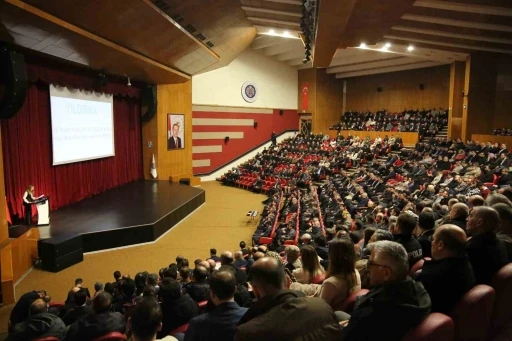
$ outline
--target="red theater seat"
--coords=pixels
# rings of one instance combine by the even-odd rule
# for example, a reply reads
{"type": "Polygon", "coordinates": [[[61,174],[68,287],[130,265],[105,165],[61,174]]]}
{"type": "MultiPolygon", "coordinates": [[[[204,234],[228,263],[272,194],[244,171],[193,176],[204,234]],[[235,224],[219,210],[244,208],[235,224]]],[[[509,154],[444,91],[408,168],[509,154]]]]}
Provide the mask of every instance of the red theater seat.
{"type": "Polygon", "coordinates": [[[491,285],[495,291],[496,296],[490,324],[489,334],[487,340],[494,340],[512,320],[512,262],[502,268],[493,278],[491,285]]]}
{"type": "Polygon", "coordinates": [[[337,307],[333,310],[340,310],[350,314],[353,310],[355,306],[355,302],[357,297],[366,295],[366,294],[370,291],[366,289],[362,289],[354,292],[348,297],[337,307]]]}
{"type": "Polygon", "coordinates": [[[117,332],[112,332],[101,337],[93,340],[94,341],[123,341],[127,340],[126,336],[124,334],[117,332]]]}
{"type": "Polygon", "coordinates": [[[422,259],[421,259],[416,262],[411,268],[409,272],[409,275],[412,276],[418,271],[421,270],[424,264],[425,260],[429,260],[431,259],[427,257],[422,259]]]}
{"type": "Polygon", "coordinates": [[[46,337],[35,339],[31,340],[33,341],[60,341],[60,339],[56,337],[52,336],[48,336],[50,337],[46,337]]]}
{"type": "Polygon", "coordinates": [[[495,293],[494,289],[486,285],[478,285],[466,293],[462,299],[456,306],[450,315],[455,324],[454,341],[480,341],[485,340],[488,332],[490,319],[493,308],[495,293]]]}
{"type": "Polygon", "coordinates": [[[419,325],[409,331],[402,339],[402,341],[452,341],[454,334],[454,324],[452,319],[444,314],[436,313],[432,313],[427,316],[419,325]]]}
{"type": "Polygon", "coordinates": [[[182,325],[176,328],[169,333],[170,335],[178,333],[185,333],[187,330],[189,325],[188,323],[183,325],[182,325]]]}

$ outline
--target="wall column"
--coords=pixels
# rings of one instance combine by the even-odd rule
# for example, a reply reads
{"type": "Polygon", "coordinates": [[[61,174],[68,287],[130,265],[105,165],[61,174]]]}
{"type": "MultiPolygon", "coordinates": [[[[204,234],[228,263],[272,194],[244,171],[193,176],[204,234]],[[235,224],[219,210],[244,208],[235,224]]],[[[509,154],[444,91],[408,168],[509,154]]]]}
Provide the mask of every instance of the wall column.
{"type": "Polygon", "coordinates": [[[454,139],[461,138],[463,112],[464,98],[461,93],[464,91],[465,67],[465,62],[455,62],[451,64],[450,73],[450,81],[449,104],[448,134],[448,138],[454,139]]]}
{"type": "Polygon", "coordinates": [[[493,124],[492,119],[495,109],[495,100],[497,76],[497,68],[492,55],[480,53],[475,53],[467,57],[465,71],[464,91],[465,93],[462,120],[462,130],[461,137],[463,141],[469,140],[473,134],[492,134],[492,128],[493,124]]]}

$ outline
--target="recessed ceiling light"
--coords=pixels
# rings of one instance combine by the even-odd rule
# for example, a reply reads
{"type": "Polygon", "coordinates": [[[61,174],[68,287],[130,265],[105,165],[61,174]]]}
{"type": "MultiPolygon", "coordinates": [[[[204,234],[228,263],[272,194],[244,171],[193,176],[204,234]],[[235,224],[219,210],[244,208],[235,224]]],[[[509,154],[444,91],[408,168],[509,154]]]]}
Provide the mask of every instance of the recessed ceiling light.
{"type": "Polygon", "coordinates": [[[408,46],[407,50],[409,51],[413,51],[414,50],[414,46],[410,45],[411,46],[408,46]]]}
{"type": "Polygon", "coordinates": [[[365,43],[363,43],[365,42],[361,43],[359,47],[362,48],[366,48],[367,47],[365,43]]]}
{"type": "Polygon", "coordinates": [[[390,43],[386,43],[384,46],[386,49],[392,46],[391,45],[390,43]]]}
{"type": "Polygon", "coordinates": [[[283,36],[288,37],[289,36],[289,32],[288,31],[284,31],[283,34],[283,36]]]}
{"type": "Polygon", "coordinates": [[[271,29],[268,31],[268,34],[274,35],[275,34],[275,30],[271,29]]]}

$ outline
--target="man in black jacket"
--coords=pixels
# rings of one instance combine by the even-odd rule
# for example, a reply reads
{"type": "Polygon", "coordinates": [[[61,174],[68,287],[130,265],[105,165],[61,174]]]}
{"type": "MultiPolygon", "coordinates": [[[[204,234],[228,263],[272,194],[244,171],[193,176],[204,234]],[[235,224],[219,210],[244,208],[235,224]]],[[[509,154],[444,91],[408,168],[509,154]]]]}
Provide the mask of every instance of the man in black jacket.
{"type": "Polygon", "coordinates": [[[432,257],[432,261],[426,261],[420,273],[416,276],[416,280],[422,283],[429,294],[432,302],[432,311],[446,314],[450,314],[454,307],[461,299],[475,284],[475,280],[472,267],[465,253],[467,238],[465,232],[459,227],[455,225],[442,225],[436,229],[433,238],[431,249],[432,257]]]}
{"type": "Polygon", "coordinates": [[[160,287],[159,294],[159,300],[160,298],[163,314],[163,324],[162,328],[158,333],[158,338],[162,338],[168,335],[170,331],[184,324],[187,324],[194,317],[198,315],[199,309],[196,301],[195,301],[187,294],[182,294],[180,283],[173,279],[169,278],[165,278],[160,287]]]}
{"type": "Polygon", "coordinates": [[[38,339],[40,338],[53,336],[62,339],[65,335],[66,331],[66,327],[60,318],[53,314],[49,313],[47,304],[43,299],[39,298],[32,302],[28,311],[29,315],[28,319],[20,323],[16,324],[14,330],[11,334],[9,339],[12,341],[21,341],[38,339]]]}
{"type": "Polygon", "coordinates": [[[407,252],[409,259],[409,264],[411,268],[416,262],[422,258],[422,248],[420,244],[414,237],[412,234],[416,226],[416,218],[411,215],[407,213],[401,213],[398,217],[395,230],[391,231],[396,242],[400,244],[404,247],[407,252]]]}
{"type": "MultiPolygon", "coordinates": [[[[431,305],[430,297],[422,284],[413,280],[408,277],[409,267],[408,255],[404,247],[396,242],[388,241],[379,241],[368,245],[371,251],[370,259],[367,264],[372,289],[365,295],[358,298],[353,312],[347,322],[342,322],[343,341],[370,340],[379,340],[383,338],[387,341],[399,341],[409,330],[417,325],[430,313],[431,305]]],[[[343,315],[348,316],[343,313],[339,316],[341,320],[343,315]]]]}
{"type": "Polygon", "coordinates": [[[80,290],[74,293],[74,297],[73,299],[75,304],[75,308],[69,311],[64,315],[62,319],[66,326],[73,324],[76,321],[92,312],[91,307],[86,305],[87,299],[87,293],[84,289],[80,289],[80,290]]]}
{"type": "Polygon", "coordinates": [[[66,339],[77,341],[86,341],[93,340],[112,332],[117,332],[124,333],[126,328],[125,320],[122,315],[118,312],[113,313],[110,311],[112,302],[112,298],[110,294],[104,291],[100,291],[93,300],[93,313],[88,315],[72,324],[69,328],[66,335],[66,339]]]}
{"type": "Polygon", "coordinates": [[[36,300],[40,298],[44,298],[46,295],[46,291],[32,291],[22,295],[18,300],[15,305],[11,312],[9,323],[9,329],[13,328],[16,324],[24,321],[28,318],[29,314],[29,309],[32,303],[36,300]]]}
{"type": "Polygon", "coordinates": [[[420,236],[417,239],[421,246],[422,250],[422,257],[431,257],[431,249],[432,239],[434,234],[435,220],[434,214],[431,212],[423,212],[419,214],[418,225],[422,232],[420,236]]]}
{"type": "Polygon", "coordinates": [[[475,274],[476,283],[489,285],[495,273],[499,271],[502,267],[508,263],[508,256],[504,242],[496,237],[496,229],[500,224],[500,220],[498,212],[493,208],[485,206],[480,206],[472,209],[468,218],[467,225],[467,230],[472,236],[467,246],[467,252],[475,274]]]}

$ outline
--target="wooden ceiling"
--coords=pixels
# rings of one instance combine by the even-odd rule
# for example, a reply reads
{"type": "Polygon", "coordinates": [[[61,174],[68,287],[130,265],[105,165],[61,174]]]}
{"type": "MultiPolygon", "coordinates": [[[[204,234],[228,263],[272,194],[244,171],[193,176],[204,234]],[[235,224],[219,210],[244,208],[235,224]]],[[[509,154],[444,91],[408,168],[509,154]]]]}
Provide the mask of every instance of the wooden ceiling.
{"type": "Polygon", "coordinates": [[[237,0],[212,0],[190,1],[162,0],[122,0],[122,6],[120,0],[60,0],[56,1],[38,0],[5,0],[0,2],[2,6],[0,32],[0,39],[31,49],[46,53],[94,68],[102,69],[109,73],[125,75],[151,83],[171,83],[187,81],[191,75],[227,65],[252,42],[256,35],[256,30],[247,19],[237,0]],[[155,72],[141,72],[141,70],[155,68],[155,72]],[[133,59],[132,64],[122,59],[133,59]]]}

